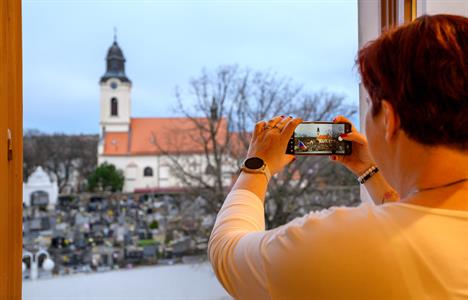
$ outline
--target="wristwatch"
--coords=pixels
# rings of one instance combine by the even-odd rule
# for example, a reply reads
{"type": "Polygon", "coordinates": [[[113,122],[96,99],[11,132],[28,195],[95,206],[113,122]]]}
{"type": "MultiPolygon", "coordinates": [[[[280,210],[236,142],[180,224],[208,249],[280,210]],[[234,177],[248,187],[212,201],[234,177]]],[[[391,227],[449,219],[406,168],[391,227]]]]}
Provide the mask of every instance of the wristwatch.
{"type": "Polygon", "coordinates": [[[242,165],[239,172],[244,171],[247,173],[262,173],[266,176],[267,182],[269,182],[271,177],[271,174],[268,167],[265,162],[261,158],[257,157],[250,157],[245,160],[242,165]]]}

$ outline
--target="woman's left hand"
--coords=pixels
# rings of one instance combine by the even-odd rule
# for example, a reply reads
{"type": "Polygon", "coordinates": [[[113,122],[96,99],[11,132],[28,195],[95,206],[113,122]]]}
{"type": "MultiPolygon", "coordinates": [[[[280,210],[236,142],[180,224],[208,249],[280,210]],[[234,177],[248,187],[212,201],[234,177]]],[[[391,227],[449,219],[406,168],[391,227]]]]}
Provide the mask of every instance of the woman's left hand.
{"type": "Polygon", "coordinates": [[[294,155],[286,154],[286,149],[289,141],[297,125],[302,122],[302,119],[282,116],[277,116],[267,122],[261,121],[256,123],[248,151],[247,158],[256,157],[263,159],[269,169],[272,176],[280,171],[294,159],[294,155]]]}

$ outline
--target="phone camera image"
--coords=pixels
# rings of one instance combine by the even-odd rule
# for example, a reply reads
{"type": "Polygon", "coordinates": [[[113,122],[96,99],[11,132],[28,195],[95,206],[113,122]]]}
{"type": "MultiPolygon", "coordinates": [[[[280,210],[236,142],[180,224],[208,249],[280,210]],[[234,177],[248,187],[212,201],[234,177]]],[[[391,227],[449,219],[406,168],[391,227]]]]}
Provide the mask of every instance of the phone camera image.
{"type": "Polygon", "coordinates": [[[294,153],[299,155],[302,154],[332,154],[345,155],[350,153],[350,142],[339,139],[339,136],[347,132],[346,125],[345,123],[330,123],[306,122],[298,125],[294,133],[294,153]]]}

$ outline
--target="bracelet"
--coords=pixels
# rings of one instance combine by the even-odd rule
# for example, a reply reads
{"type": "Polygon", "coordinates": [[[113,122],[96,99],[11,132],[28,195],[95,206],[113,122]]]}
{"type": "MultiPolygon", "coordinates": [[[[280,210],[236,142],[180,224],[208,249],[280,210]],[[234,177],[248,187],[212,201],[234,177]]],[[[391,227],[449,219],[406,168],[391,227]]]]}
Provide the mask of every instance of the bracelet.
{"type": "Polygon", "coordinates": [[[358,182],[361,184],[363,184],[375,174],[379,171],[378,167],[374,166],[372,166],[361,175],[357,178],[358,182]]]}

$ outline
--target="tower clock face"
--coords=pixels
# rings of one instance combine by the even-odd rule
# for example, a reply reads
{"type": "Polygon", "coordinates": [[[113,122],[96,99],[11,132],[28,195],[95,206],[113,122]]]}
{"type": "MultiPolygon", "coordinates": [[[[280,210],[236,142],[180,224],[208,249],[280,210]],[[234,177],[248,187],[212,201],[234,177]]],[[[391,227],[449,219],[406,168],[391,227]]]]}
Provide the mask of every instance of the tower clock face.
{"type": "Polygon", "coordinates": [[[118,86],[119,85],[115,82],[111,82],[110,85],[112,89],[116,89],[118,86]]]}

